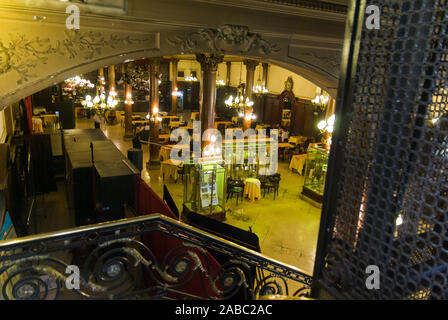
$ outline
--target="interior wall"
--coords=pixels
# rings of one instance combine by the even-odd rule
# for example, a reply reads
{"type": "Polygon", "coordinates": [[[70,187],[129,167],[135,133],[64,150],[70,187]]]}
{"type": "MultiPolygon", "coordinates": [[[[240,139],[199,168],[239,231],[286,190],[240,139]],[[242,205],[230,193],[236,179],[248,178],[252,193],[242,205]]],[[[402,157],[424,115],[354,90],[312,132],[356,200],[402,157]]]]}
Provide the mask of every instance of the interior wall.
{"type": "Polygon", "coordinates": [[[271,93],[276,94],[281,94],[285,89],[285,82],[287,78],[291,76],[293,80],[294,84],[293,91],[296,97],[308,100],[313,99],[316,95],[316,90],[318,87],[313,83],[298,75],[283,68],[274,65],[270,65],[268,75],[268,88],[271,93]]]}

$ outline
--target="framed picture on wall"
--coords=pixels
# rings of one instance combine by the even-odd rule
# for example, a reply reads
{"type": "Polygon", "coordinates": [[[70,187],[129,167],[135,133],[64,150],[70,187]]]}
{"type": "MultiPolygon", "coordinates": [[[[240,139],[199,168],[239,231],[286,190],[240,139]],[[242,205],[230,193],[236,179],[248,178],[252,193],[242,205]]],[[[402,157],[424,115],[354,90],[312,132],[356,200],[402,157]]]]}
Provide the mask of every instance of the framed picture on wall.
{"type": "Polygon", "coordinates": [[[291,119],[291,110],[283,110],[282,119],[291,119]]]}

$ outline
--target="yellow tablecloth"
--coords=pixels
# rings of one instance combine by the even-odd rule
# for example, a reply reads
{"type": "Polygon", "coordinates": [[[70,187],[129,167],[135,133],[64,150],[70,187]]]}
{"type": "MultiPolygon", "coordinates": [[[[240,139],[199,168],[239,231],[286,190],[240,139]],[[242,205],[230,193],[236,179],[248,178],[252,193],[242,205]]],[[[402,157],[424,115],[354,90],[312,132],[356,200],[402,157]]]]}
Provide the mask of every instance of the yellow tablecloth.
{"type": "Polygon", "coordinates": [[[261,197],[261,181],[255,178],[249,178],[244,181],[245,185],[244,190],[244,196],[248,196],[248,197],[252,202],[256,199],[260,199],[261,197]]]}
{"type": "Polygon", "coordinates": [[[32,119],[32,123],[33,133],[37,134],[42,133],[43,133],[42,119],[34,117],[32,119]]]}
{"type": "Polygon", "coordinates": [[[172,128],[179,127],[181,123],[180,121],[172,121],[169,123],[169,127],[172,128]]]}
{"type": "Polygon", "coordinates": [[[173,148],[177,149],[178,150],[185,148],[190,148],[190,146],[188,145],[181,145],[183,146],[175,145],[167,145],[160,148],[159,157],[160,161],[165,161],[171,159],[171,152],[173,148]]]}
{"type": "Polygon", "coordinates": [[[293,143],[297,145],[305,142],[307,138],[302,136],[291,136],[289,139],[288,143],[293,143]]]}
{"type": "Polygon", "coordinates": [[[39,116],[43,119],[43,124],[45,127],[49,126],[53,126],[57,124],[59,121],[59,116],[57,115],[50,114],[46,115],[43,115],[39,116]]]}
{"type": "Polygon", "coordinates": [[[215,129],[218,129],[218,127],[220,124],[224,124],[226,128],[227,127],[233,124],[231,123],[233,122],[225,121],[217,121],[219,122],[215,122],[214,127],[215,125],[215,129]]]}
{"type": "Polygon", "coordinates": [[[294,155],[291,160],[289,167],[290,170],[294,169],[297,170],[298,173],[301,174],[307,158],[307,155],[305,154],[301,155],[294,155]]]}
{"type": "Polygon", "coordinates": [[[279,149],[282,148],[293,148],[294,146],[288,143],[278,143],[278,147],[279,149]]]}
{"type": "Polygon", "coordinates": [[[171,177],[176,181],[177,181],[179,176],[178,171],[179,167],[183,165],[182,161],[171,159],[167,160],[166,160],[161,163],[160,175],[163,179],[171,177]]]}
{"type": "Polygon", "coordinates": [[[162,142],[166,142],[170,141],[170,134],[160,134],[158,138],[160,139],[158,140],[162,142]]]}
{"type": "Polygon", "coordinates": [[[191,115],[190,119],[191,121],[195,121],[197,118],[199,121],[199,112],[192,112],[191,115]]]}
{"type": "Polygon", "coordinates": [[[271,126],[267,125],[256,125],[256,126],[255,130],[259,130],[268,128],[269,127],[271,126]]]}

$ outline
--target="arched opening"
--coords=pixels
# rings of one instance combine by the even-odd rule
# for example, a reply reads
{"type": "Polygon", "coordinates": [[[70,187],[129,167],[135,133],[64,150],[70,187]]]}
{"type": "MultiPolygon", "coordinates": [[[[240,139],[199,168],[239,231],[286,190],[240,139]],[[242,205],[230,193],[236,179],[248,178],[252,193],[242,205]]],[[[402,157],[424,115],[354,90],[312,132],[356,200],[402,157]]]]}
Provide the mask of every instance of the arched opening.
{"type": "MultiPolygon", "coordinates": [[[[311,272],[313,261],[312,255],[317,237],[320,209],[299,197],[305,180],[307,138],[317,139],[314,128],[317,124],[313,116],[313,107],[311,101],[319,87],[301,76],[274,65],[267,65],[264,70],[262,59],[254,70],[254,87],[260,83],[267,91],[252,95],[254,103],[254,112],[257,116],[253,128],[278,128],[290,134],[279,136],[278,174],[282,178],[278,189],[261,189],[260,198],[242,200],[236,195],[226,193],[226,218],[223,223],[254,234],[258,237],[263,253],[311,272]],[[296,237],[300,237],[302,255],[298,257],[289,253],[298,248],[296,237]]],[[[163,164],[147,168],[144,164],[148,162],[149,156],[147,141],[150,134],[146,125],[146,116],[150,111],[150,60],[128,58],[126,64],[114,65],[114,79],[111,80],[111,64],[92,69],[94,62],[84,74],[72,73],[80,67],[62,73],[65,80],[32,95],[34,117],[38,119],[42,108],[48,113],[59,113],[60,124],[43,118],[43,133],[52,132],[57,136],[58,132],[52,129],[51,125],[63,129],[94,129],[94,116],[86,102],[86,95],[93,99],[101,94],[100,86],[104,86],[105,104],[113,82],[119,102],[112,112],[115,116],[111,118],[108,112],[103,114],[99,126],[106,137],[127,157],[137,138],[142,151],[141,162],[141,178],[162,198],[168,190],[178,211],[182,214],[182,208],[185,201],[185,186],[181,179],[191,179],[187,173],[163,164]],[[134,78],[132,92],[133,138],[125,139],[125,128],[126,72],[128,66],[134,78]],[[76,75],[92,85],[79,90],[79,85],[67,79],[76,75]],[[74,119],[67,119],[67,111],[64,106],[68,108],[74,119]]],[[[159,112],[163,114],[159,134],[159,159],[162,163],[170,159],[170,148],[176,143],[169,140],[171,131],[177,127],[192,127],[193,113],[200,113],[201,66],[192,55],[162,56],[159,62],[160,81],[158,85],[159,95],[159,112]],[[175,90],[178,94],[176,103],[177,109],[176,119],[172,120],[172,100],[175,90]],[[176,91],[173,85],[173,77],[176,77],[176,91]],[[177,64],[176,69],[172,68],[174,60],[177,64]]],[[[238,115],[234,110],[226,107],[225,100],[245,86],[247,71],[243,61],[248,58],[232,55],[224,58],[217,68],[216,91],[216,123],[227,123],[234,128],[240,127],[242,122],[232,122],[238,115]]],[[[57,182],[58,191],[51,190],[46,201],[37,199],[35,210],[46,208],[49,201],[59,198],[66,192],[71,193],[67,186],[75,187],[62,180],[57,182]]],[[[52,230],[59,221],[42,225],[43,218],[35,215],[31,223],[39,232],[52,230]]],[[[69,211],[61,229],[94,221],[88,219],[83,222],[76,222],[76,207],[73,212],[69,211]]],[[[244,165],[238,169],[233,168],[226,174],[240,180],[259,177],[250,173],[238,173],[244,165]]],[[[59,162],[60,177],[66,176],[60,152],[59,162]]],[[[67,208],[75,207],[76,197],[81,196],[72,194],[72,200],[67,204],[67,208]]],[[[86,192],[82,197],[87,197],[90,191],[86,192]]],[[[117,179],[116,184],[125,183],[117,179]]],[[[83,190],[91,190],[84,185],[83,190]]],[[[103,161],[97,157],[96,162],[103,161]]]]}

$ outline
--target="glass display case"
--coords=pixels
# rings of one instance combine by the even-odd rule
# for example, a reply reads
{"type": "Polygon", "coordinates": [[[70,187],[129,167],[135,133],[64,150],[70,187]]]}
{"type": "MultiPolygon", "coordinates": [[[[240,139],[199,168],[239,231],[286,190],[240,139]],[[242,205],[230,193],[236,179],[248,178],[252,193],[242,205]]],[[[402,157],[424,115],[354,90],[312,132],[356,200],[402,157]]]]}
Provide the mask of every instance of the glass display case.
{"type": "Polygon", "coordinates": [[[255,139],[245,139],[244,143],[238,144],[234,141],[226,141],[223,145],[223,156],[229,152],[233,155],[232,161],[228,161],[227,168],[228,174],[232,179],[241,180],[248,178],[257,177],[261,174],[263,175],[269,171],[271,159],[268,155],[270,154],[270,144],[271,140],[267,136],[265,143],[260,143],[255,139]],[[260,164],[259,157],[259,152],[263,152],[267,155],[263,164],[260,164]],[[238,163],[238,157],[242,156],[242,163],[238,163]]]}
{"type": "Polygon", "coordinates": [[[305,167],[305,180],[302,192],[302,195],[314,201],[319,204],[322,204],[325,185],[328,161],[329,153],[326,149],[318,147],[309,147],[307,153],[307,157],[305,167]]]}
{"type": "Polygon", "coordinates": [[[208,216],[209,217],[221,221],[225,220],[226,181],[226,169],[224,161],[219,160],[214,162],[207,162],[195,164],[184,164],[184,210],[208,216]]]}

